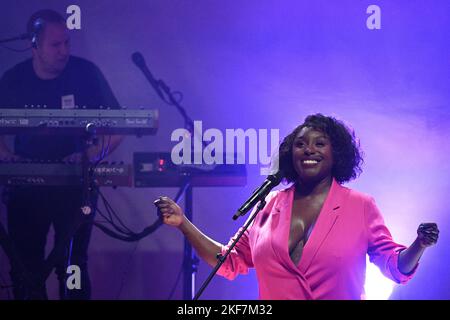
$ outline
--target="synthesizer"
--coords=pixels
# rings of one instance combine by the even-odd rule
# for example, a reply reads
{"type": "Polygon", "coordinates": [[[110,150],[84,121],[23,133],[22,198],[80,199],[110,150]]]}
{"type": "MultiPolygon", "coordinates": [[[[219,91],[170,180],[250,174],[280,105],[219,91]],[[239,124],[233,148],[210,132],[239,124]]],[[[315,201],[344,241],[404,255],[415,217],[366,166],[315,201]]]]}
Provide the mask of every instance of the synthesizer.
{"type": "Polygon", "coordinates": [[[170,153],[147,152],[137,152],[133,154],[134,184],[136,188],[159,187],[177,187],[181,186],[188,180],[193,187],[204,187],[245,186],[247,182],[247,177],[245,164],[202,164],[198,165],[194,164],[173,164],[170,153]]]}
{"type": "MultiPolygon", "coordinates": [[[[45,162],[0,162],[0,185],[11,186],[74,186],[82,184],[82,168],[80,164],[57,162],[59,163],[45,162]]],[[[131,165],[110,163],[101,163],[93,169],[93,183],[98,186],[102,187],[106,186],[117,187],[132,187],[132,170],[131,165]]]]}
{"type": "Polygon", "coordinates": [[[61,133],[66,134],[85,134],[86,132],[100,134],[138,135],[136,136],[156,134],[158,128],[159,114],[158,110],[154,109],[60,109],[35,108],[27,108],[23,109],[0,109],[0,134],[16,134],[20,133],[49,134],[61,133]]]}

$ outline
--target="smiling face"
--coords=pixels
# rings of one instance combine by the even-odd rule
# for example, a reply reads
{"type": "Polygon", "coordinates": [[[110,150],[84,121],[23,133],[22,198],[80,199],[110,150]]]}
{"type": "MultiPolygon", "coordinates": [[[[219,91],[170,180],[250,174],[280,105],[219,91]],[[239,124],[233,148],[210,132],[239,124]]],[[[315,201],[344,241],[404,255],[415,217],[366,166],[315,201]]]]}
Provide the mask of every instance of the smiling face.
{"type": "Polygon", "coordinates": [[[292,156],[293,166],[298,176],[298,182],[303,183],[317,182],[327,178],[331,178],[333,165],[333,156],[331,143],[329,137],[321,131],[310,127],[304,127],[299,131],[294,140],[292,147],[292,156]]]}

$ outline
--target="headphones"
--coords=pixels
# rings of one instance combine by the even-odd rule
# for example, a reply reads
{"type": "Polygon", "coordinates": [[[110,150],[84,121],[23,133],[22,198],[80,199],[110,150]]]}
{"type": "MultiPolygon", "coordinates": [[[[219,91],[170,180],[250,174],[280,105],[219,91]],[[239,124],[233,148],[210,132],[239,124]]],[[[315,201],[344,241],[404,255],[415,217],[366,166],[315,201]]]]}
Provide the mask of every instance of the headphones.
{"type": "Polygon", "coordinates": [[[32,46],[32,48],[38,49],[37,48],[38,39],[44,27],[44,21],[42,18],[38,18],[34,21],[32,31],[30,35],[32,46]]]}

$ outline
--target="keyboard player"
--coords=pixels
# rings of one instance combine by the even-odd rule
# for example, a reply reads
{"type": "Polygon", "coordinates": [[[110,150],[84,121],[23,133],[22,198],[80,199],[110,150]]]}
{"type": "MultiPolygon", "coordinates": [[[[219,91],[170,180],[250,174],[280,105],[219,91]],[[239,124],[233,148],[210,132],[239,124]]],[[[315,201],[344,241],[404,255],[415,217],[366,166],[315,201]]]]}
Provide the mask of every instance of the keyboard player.
{"type": "MultiPolygon", "coordinates": [[[[41,10],[31,16],[27,24],[27,31],[30,36],[31,57],[6,71],[0,81],[0,108],[23,108],[38,107],[50,109],[72,109],[78,107],[96,109],[100,107],[119,108],[119,104],[101,71],[93,63],[70,54],[70,38],[63,16],[52,10],[41,10]]],[[[14,262],[11,263],[11,275],[15,299],[48,299],[44,279],[40,279],[44,268],[46,238],[51,224],[55,232],[55,245],[62,244],[80,210],[82,202],[82,188],[77,186],[65,187],[47,187],[14,187],[7,190],[6,204],[9,235],[25,268],[33,274],[33,286],[26,282],[14,262]]],[[[84,145],[81,138],[62,134],[48,136],[19,133],[14,137],[14,149],[9,149],[2,136],[0,140],[0,158],[4,160],[24,159],[54,161],[62,159],[76,161],[80,160],[84,145]]],[[[67,290],[65,280],[65,257],[61,257],[55,268],[60,284],[60,299],[90,299],[91,289],[87,266],[87,254],[92,225],[86,222],[78,229],[73,238],[70,264],[79,266],[81,271],[81,289],[67,290]]],[[[102,153],[103,143],[88,148],[87,153],[91,161],[95,161],[102,153]]],[[[109,152],[113,151],[121,141],[121,136],[112,136],[104,139],[109,143],[109,152]]],[[[94,195],[92,201],[96,201],[94,195]]]]}

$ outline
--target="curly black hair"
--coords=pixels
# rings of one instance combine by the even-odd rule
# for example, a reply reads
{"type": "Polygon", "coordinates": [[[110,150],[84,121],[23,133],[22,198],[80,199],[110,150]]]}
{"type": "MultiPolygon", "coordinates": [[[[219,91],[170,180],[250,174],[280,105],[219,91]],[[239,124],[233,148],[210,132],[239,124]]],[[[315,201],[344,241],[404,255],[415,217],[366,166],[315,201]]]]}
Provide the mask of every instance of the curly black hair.
{"type": "Polygon", "coordinates": [[[332,175],[336,180],[340,184],[351,181],[360,175],[362,171],[361,167],[363,163],[363,153],[360,147],[359,141],[355,136],[354,131],[347,126],[341,121],[329,116],[328,116],[319,113],[307,116],[304,122],[296,128],[287,136],[283,140],[279,148],[279,166],[284,176],[284,178],[288,183],[297,181],[297,173],[293,165],[292,158],[292,149],[295,138],[300,131],[305,127],[311,127],[324,133],[330,138],[332,149],[334,162],[332,170],[332,175]]]}

